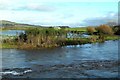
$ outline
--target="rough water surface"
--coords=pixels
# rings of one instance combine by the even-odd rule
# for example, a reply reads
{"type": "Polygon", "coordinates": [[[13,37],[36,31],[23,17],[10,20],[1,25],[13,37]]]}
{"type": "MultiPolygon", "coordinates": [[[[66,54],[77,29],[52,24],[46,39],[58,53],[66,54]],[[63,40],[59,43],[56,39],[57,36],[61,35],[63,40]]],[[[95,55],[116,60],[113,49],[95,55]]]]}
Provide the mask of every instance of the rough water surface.
{"type": "Polygon", "coordinates": [[[120,63],[118,60],[118,53],[119,55],[118,46],[118,42],[120,41],[107,41],[103,43],[87,44],[83,45],[79,45],[73,46],[74,45],[49,49],[33,50],[26,50],[8,49],[3,49],[2,52],[2,60],[3,64],[2,68],[3,70],[4,71],[0,72],[0,74],[4,75],[1,77],[6,78],[117,78],[118,76],[118,67],[120,67],[120,63]]]}

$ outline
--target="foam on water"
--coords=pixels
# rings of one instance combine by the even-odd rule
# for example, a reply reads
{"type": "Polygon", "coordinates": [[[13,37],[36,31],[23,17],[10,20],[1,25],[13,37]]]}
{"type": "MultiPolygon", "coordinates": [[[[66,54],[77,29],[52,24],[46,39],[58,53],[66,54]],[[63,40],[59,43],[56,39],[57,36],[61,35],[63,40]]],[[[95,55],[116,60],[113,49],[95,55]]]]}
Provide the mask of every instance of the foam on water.
{"type": "Polygon", "coordinates": [[[32,72],[32,70],[26,70],[23,72],[12,71],[8,71],[0,72],[0,74],[5,75],[11,74],[12,75],[20,75],[25,74],[29,72],[32,72]]]}

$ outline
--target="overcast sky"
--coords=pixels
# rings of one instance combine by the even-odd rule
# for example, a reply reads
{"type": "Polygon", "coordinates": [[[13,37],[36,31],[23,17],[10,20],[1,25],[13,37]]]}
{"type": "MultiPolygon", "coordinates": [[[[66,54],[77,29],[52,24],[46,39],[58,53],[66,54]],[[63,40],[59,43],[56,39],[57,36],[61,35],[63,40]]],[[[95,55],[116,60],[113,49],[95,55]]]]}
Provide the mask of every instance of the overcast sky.
{"type": "Polygon", "coordinates": [[[93,0],[91,2],[86,0],[83,1],[73,0],[68,1],[64,0],[59,0],[58,2],[53,0],[17,0],[0,0],[0,20],[7,20],[16,22],[20,22],[24,23],[40,25],[46,25],[51,26],[64,25],[73,27],[86,26],[93,26],[107,23],[108,22],[117,22],[118,6],[118,0],[103,0],[99,1],[93,0]]]}

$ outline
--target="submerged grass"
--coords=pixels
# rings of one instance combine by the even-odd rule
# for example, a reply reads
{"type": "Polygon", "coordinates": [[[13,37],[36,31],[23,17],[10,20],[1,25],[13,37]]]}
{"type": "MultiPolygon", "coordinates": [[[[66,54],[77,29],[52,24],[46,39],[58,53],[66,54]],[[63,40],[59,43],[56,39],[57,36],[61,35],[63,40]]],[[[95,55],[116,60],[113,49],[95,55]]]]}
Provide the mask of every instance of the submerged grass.
{"type": "Polygon", "coordinates": [[[120,39],[120,36],[114,36],[116,35],[112,36],[108,36],[104,39],[107,40],[116,40],[120,39]]]}
{"type": "MultiPolygon", "coordinates": [[[[36,48],[34,49],[39,48],[48,48],[60,46],[71,45],[85,44],[89,43],[93,43],[100,42],[108,40],[116,40],[120,39],[120,36],[112,35],[113,36],[106,35],[104,40],[100,40],[98,35],[92,35],[88,38],[66,38],[62,41],[60,42],[58,39],[58,44],[56,43],[55,45],[54,41],[54,37],[50,37],[46,37],[46,40],[45,37],[41,38],[42,39],[43,39],[40,45],[36,45],[34,46],[30,44],[26,43],[25,45],[23,41],[19,47],[17,44],[3,43],[0,45],[0,48],[15,48],[26,49],[24,48],[28,49],[27,48],[29,49],[36,48]],[[44,41],[44,46],[43,44],[44,41]]],[[[39,30],[41,30],[41,31],[39,31],[39,32],[43,34],[44,32],[44,36],[47,35],[48,32],[51,36],[52,35],[54,34],[50,34],[53,33],[55,34],[53,35],[56,36],[55,32],[59,31],[60,30],[49,29],[45,29],[47,31],[40,32],[43,31],[40,29],[43,29],[44,28],[35,29],[35,31],[33,31],[33,28],[29,27],[30,31],[35,33],[36,32],[39,30]]],[[[87,32],[86,27],[81,27],[83,28],[65,28],[65,30],[70,31],[79,31],[85,33],[83,32],[87,32]]],[[[29,38],[34,41],[33,43],[35,43],[37,41],[38,41],[36,37],[32,37],[33,38],[29,38]],[[36,41],[35,39],[36,38],[36,41]]],[[[58,33],[60,34],[63,33],[62,30],[58,33]]],[[[30,33],[29,37],[31,37],[31,35],[30,33]]],[[[17,29],[19,29],[18,27],[17,29]]],[[[15,43],[14,41],[13,43],[15,43]]]]}
{"type": "MultiPolygon", "coordinates": [[[[73,45],[78,45],[91,43],[102,42],[101,40],[94,40],[92,39],[91,41],[91,38],[81,38],[75,39],[71,38],[67,38],[63,41],[61,42],[64,42],[60,44],[60,46],[73,45]]],[[[2,45],[0,45],[0,48],[9,48],[7,49],[12,48],[18,48],[18,45],[6,43],[2,43],[2,45]]],[[[120,39],[120,37],[118,36],[107,36],[106,38],[105,36],[105,41],[110,40],[116,40],[120,39]]],[[[47,48],[56,47],[58,46],[55,46],[51,45],[53,46],[47,45],[44,46],[46,47],[40,47],[43,48],[47,48]]],[[[25,46],[28,47],[30,49],[32,49],[32,46],[28,45],[25,46]]],[[[96,38],[99,36],[93,36],[92,37],[96,38]]],[[[20,49],[23,49],[25,48],[22,48],[22,45],[20,49]]],[[[35,48],[37,47],[33,48],[33,49],[37,49],[35,48]]],[[[27,48],[26,47],[26,49],[27,49],[27,48]]],[[[39,48],[39,49],[40,49],[40,48],[39,48]]]]}
{"type": "Polygon", "coordinates": [[[2,43],[0,46],[0,48],[7,48],[5,49],[14,48],[18,48],[17,45],[13,45],[8,43],[2,43]]]}

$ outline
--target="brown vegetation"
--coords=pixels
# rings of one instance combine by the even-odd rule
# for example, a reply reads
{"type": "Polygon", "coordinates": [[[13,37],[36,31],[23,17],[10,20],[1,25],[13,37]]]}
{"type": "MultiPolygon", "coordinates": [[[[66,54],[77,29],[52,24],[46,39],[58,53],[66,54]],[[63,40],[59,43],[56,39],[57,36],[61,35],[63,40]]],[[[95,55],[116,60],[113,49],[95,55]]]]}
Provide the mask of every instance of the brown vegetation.
{"type": "Polygon", "coordinates": [[[111,27],[107,25],[101,25],[95,29],[101,34],[104,34],[113,35],[113,31],[111,27]]]}
{"type": "Polygon", "coordinates": [[[87,30],[88,33],[91,34],[92,34],[96,31],[94,27],[88,27],[87,30]]]}

